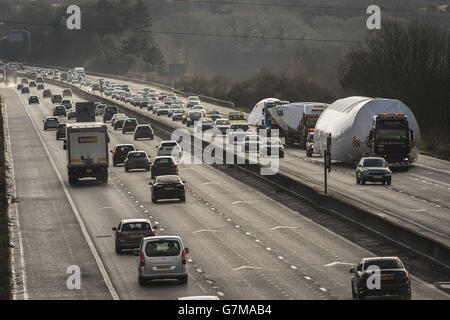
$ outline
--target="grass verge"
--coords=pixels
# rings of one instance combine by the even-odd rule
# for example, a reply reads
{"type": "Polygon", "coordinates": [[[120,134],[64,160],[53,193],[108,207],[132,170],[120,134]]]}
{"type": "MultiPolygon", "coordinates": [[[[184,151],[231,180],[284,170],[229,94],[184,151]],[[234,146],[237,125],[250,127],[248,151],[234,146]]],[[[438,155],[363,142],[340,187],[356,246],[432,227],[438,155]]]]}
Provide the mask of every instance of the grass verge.
{"type": "Polygon", "coordinates": [[[5,300],[10,299],[10,281],[9,258],[9,244],[8,221],[8,213],[7,215],[8,206],[6,192],[6,179],[5,156],[5,138],[3,118],[3,100],[0,95],[0,299],[5,300]]]}

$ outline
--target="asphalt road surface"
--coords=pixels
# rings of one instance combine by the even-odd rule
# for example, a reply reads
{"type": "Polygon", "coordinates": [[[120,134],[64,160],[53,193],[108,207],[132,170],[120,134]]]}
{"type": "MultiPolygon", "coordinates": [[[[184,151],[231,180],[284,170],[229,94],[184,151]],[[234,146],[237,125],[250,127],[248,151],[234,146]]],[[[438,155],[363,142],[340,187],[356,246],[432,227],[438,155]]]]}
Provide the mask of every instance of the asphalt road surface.
{"type": "MultiPolygon", "coordinates": [[[[187,183],[186,203],[170,201],[153,204],[150,199],[150,173],[143,171],[125,172],[123,167],[110,167],[110,179],[107,185],[87,181],[75,187],[68,185],[66,169],[66,154],[61,141],[56,140],[54,131],[43,131],[42,119],[53,111],[49,99],[42,99],[39,105],[28,105],[28,95],[21,95],[14,89],[1,89],[0,93],[6,97],[6,103],[18,200],[18,211],[22,235],[26,280],[25,285],[28,299],[112,299],[115,293],[121,299],[176,299],[181,296],[198,295],[217,295],[224,299],[351,299],[349,267],[363,257],[374,254],[311,221],[254,189],[204,164],[180,166],[180,175],[187,183]],[[190,251],[188,258],[189,283],[185,286],[172,281],[158,281],[142,288],[137,281],[137,258],[131,254],[116,255],[112,229],[122,218],[147,217],[161,228],[159,234],[179,234],[190,251]],[[81,266],[81,290],[69,290],[66,285],[67,269],[71,265],[81,266]],[[86,228],[84,233],[79,220],[86,228]]],[[[412,275],[412,299],[450,299],[446,293],[412,275]]],[[[154,157],[159,139],[133,142],[133,135],[110,129],[110,150],[117,143],[132,143],[154,157]]],[[[305,162],[309,166],[320,168],[317,164],[305,162]]],[[[372,192],[381,192],[387,188],[381,187],[372,192]]],[[[61,89],[46,84],[56,92],[61,89]]],[[[306,206],[301,210],[313,210],[306,206]]]]}

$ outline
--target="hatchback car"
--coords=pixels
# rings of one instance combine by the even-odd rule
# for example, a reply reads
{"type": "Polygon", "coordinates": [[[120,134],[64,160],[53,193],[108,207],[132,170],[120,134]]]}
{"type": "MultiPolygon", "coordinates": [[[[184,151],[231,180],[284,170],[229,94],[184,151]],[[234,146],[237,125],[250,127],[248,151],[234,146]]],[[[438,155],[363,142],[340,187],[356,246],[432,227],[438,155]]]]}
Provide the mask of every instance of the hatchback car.
{"type": "Polygon", "coordinates": [[[120,221],[119,225],[117,227],[113,227],[115,242],[115,250],[117,254],[121,254],[123,249],[135,249],[139,248],[141,241],[144,237],[151,237],[156,235],[157,225],[152,226],[151,222],[147,219],[125,219],[120,221]]]}
{"type": "Polygon", "coordinates": [[[64,88],[63,91],[62,95],[64,96],[62,97],[72,97],[72,94],[71,89],[67,88],[64,88]]]}
{"type": "Polygon", "coordinates": [[[129,118],[125,120],[122,126],[122,133],[124,134],[128,132],[134,132],[138,124],[136,119],[134,118],[129,118]]]}
{"type": "Polygon", "coordinates": [[[214,126],[216,134],[218,134],[225,135],[227,132],[231,127],[231,123],[229,119],[221,118],[215,120],[215,126],[214,126]]]}
{"type": "Polygon", "coordinates": [[[28,93],[29,95],[30,92],[29,87],[22,87],[21,89],[21,93],[24,94],[28,93]]]}
{"type": "Polygon", "coordinates": [[[151,177],[152,179],[158,176],[163,175],[178,175],[178,169],[177,164],[175,160],[172,156],[158,156],[154,158],[151,168],[151,177]]]}
{"type": "Polygon", "coordinates": [[[158,148],[157,155],[160,156],[172,156],[176,158],[180,158],[182,155],[182,150],[177,141],[171,140],[167,140],[169,141],[161,141],[159,146],[156,146],[157,150],[158,148]]]}
{"type": "Polygon", "coordinates": [[[51,98],[52,94],[52,90],[50,89],[45,89],[42,94],[43,98],[51,98]]]}
{"type": "Polygon", "coordinates": [[[184,109],[177,109],[179,110],[174,110],[172,116],[172,121],[182,120],[183,115],[187,113],[186,112],[184,109]]]}
{"type": "Polygon", "coordinates": [[[66,116],[66,108],[64,106],[60,105],[56,106],[55,106],[53,110],[53,116],[66,116]]]}
{"type": "Polygon", "coordinates": [[[59,95],[54,94],[53,96],[52,94],[51,101],[54,104],[63,102],[62,101],[62,97],[63,96],[59,95]]]}
{"type": "Polygon", "coordinates": [[[152,201],[154,203],[161,199],[178,199],[182,202],[185,202],[185,190],[184,183],[178,175],[161,175],[157,176],[155,182],[148,183],[151,185],[152,201]]]}
{"type": "Polygon", "coordinates": [[[196,129],[197,132],[201,132],[209,130],[214,128],[214,121],[210,118],[205,117],[207,118],[202,118],[197,122],[196,129]]]}
{"type": "Polygon", "coordinates": [[[62,105],[67,109],[71,109],[73,106],[71,101],[67,99],[61,101],[61,105],[62,105]]]}
{"type": "Polygon", "coordinates": [[[38,97],[36,96],[30,96],[28,100],[28,103],[31,104],[39,104],[40,102],[38,97]]]}
{"type": "Polygon", "coordinates": [[[137,139],[145,138],[154,139],[154,132],[150,125],[148,124],[142,124],[137,126],[134,132],[134,140],[139,140],[137,139]]]}
{"type": "Polygon", "coordinates": [[[198,96],[189,96],[187,100],[187,105],[185,106],[190,107],[191,107],[195,105],[200,104],[200,100],[198,96]]]}
{"type": "Polygon", "coordinates": [[[116,165],[124,162],[129,152],[133,151],[137,150],[136,149],[133,144],[117,144],[111,152],[113,155],[113,166],[117,166],[116,165]]]}
{"type": "Polygon", "coordinates": [[[398,296],[404,299],[411,299],[411,284],[409,274],[401,260],[397,257],[373,257],[369,258],[363,258],[356,267],[349,270],[353,275],[351,279],[352,297],[356,299],[364,299],[369,296],[376,296],[393,295],[398,296]],[[372,282],[371,279],[379,275],[380,278],[372,282]],[[378,282],[379,286],[374,286],[378,282]],[[379,272],[374,272],[374,270],[379,272]]]}
{"type": "Polygon", "coordinates": [[[30,89],[32,87],[37,87],[36,82],[34,81],[30,81],[29,85],[30,89]]]}
{"type": "Polygon", "coordinates": [[[63,139],[67,138],[66,137],[66,130],[67,126],[66,123],[60,123],[56,131],[56,140],[63,139]]]}
{"type": "Polygon", "coordinates": [[[17,86],[17,90],[21,90],[23,88],[23,84],[21,83],[20,82],[17,86]]]}
{"type": "Polygon", "coordinates": [[[95,116],[101,116],[103,115],[105,111],[106,105],[102,104],[98,105],[97,104],[95,112],[95,116]]]}
{"type": "Polygon", "coordinates": [[[203,113],[200,111],[189,111],[186,118],[186,124],[189,128],[192,125],[194,125],[196,121],[200,120],[203,116],[203,113]]]}
{"type": "Polygon", "coordinates": [[[60,123],[58,118],[54,116],[50,116],[48,117],[44,120],[43,119],[44,127],[45,132],[46,130],[51,128],[52,129],[56,129],[58,128],[60,123]]]}
{"type": "Polygon", "coordinates": [[[189,252],[188,248],[185,248],[181,239],[179,236],[157,236],[153,237],[146,237],[142,239],[139,249],[138,268],[138,281],[141,286],[145,285],[147,281],[155,279],[178,279],[180,283],[185,284],[188,282],[188,276],[186,268],[186,256],[189,252]]]}
{"type": "Polygon", "coordinates": [[[76,119],[76,110],[77,109],[73,108],[67,111],[67,118],[68,120],[72,119],[76,119]]]}
{"type": "Polygon", "coordinates": [[[114,127],[115,121],[119,119],[123,120],[127,118],[127,116],[123,113],[117,113],[113,115],[111,119],[111,123],[110,123],[112,127],[114,127]]]}
{"type": "Polygon", "coordinates": [[[43,84],[38,84],[37,86],[37,90],[44,90],[45,89],[43,84]]]}
{"type": "Polygon", "coordinates": [[[131,169],[144,169],[147,171],[151,170],[150,169],[150,158],[145,151],[130,151],[127,156],[127,157],[124,162],[124,167],[126,172],[127,172],[131,169]]]}
{"type": "Polygon", "coordinates": [[[356,183],[365,185],[366,181],[375,182],[380,182],[384,185],[386,182],[389,186],[391,183],[392,173],[385,159],[381,157],[363,157],[358,164],[356,171],[356,183]]]}
{"type": "Polygon", "coordinates": [[[111,120],[114,114],[120,113],[117,107],[115,106],[107,106],[103,115],[103,122],[106,122],[111,120]]]}

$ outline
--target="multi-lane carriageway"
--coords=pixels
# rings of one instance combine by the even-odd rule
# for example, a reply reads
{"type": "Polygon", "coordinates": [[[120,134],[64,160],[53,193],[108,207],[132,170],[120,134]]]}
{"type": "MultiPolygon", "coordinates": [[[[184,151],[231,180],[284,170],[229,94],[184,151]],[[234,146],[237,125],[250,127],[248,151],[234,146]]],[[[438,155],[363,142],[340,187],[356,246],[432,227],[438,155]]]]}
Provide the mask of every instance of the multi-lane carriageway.
{"type": "MultiPolygon", "coordinates": [[[[13,217],[17,215],[21,254],[16,263],[22,265],[24,288],[15,297],[33,299],[175,299],[182,296],[197,295],[217,295],[225,299],[351,299],[349,265],[357,262],[361,257],[375,255],[367,250],[306,218],[257,190],[207,165],[180,165],[180,174],[187,182],[187,203],[170,202],[151,204],[149,185],[150,175],[146,172],[125,172],[123,167],[110,167],[110,179],[107,185],[86,182],[83,186],[71,187],[67,181],[65,152],[60,141],[55,140],[55,131],[43,131],[42,119],[51,113],[52,105],[48,99],[41,99],[41,104],[28,106],[27,95],[21,95],[13,88],[0,90],[0,94],[6,98],[6,118],[17,197],[13,217]],[[146,287],[140,287],[137,281],[137,260],[133,254],[116,255],[111,228],[117,225],[121,218],[147,217],[160,226],[160,234],[179,234],[190,251],[188,258],[189,284],[180,286],[175,282],[160,281],[146,287]],[[69,290],[66,285],[67,269],[71,265],[78,265],[82,270],[81,290],[69,290]]],[[[449,299],[449,295],[438,289],[434,284],[425,282],[412,274],[413,299],[449,299]]],[[[132,143],[154,157],[159,139],[134,142],[132,135],[110,130],[111,146],[120,143],[132,143]]],[[[311,169],[310,178],[315,179],[314,171],[320,170],[316,163],[305,162],[311,169]]],[[[292,150],[293,157],[285,161],[294,165],[302,155],[292,150]]],[[[315,210],[303,203],[297,210],[302,211],[315,210]]],[[[347,176],[343,167],[342,179],[344,184],[347,176]]],[[[47,84],[55,92],[61,89],[47,84]]],[[[42,95],[32,88],[31,94],[42,95]]],[[[447,196],[442,198],[443,203],[449,200],[447,196]]],[[[78,97],[74,97],[74,101],[83,101],[78,97]]],[[[396,198],[404,197],[399,192],[396,198]]]]}

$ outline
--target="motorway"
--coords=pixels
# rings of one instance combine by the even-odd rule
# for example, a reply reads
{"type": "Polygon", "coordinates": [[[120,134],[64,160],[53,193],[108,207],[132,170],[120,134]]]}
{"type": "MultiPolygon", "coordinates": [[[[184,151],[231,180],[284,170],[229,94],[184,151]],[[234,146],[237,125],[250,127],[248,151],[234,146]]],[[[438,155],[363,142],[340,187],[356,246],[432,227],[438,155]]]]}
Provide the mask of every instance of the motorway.
{"type": "MultiPolygon", "coordinates": [[[[344,198],[358,206],[371,211],[383,217],[387,217],[393,221],[439,241],[450,247],[450,166],[448,161],[442,160],[420,154],[418,161],[411,166],[409,172],[394,172],[391,186],[371,185],[357,185],[355,179],[355,168],[346,164],[333,162],[333,168],[328,180],[328,189],[330,194],[338,198],[344,198]]],[[[297,148],[288,148],[284,159],[280,160],[280,172],[300,181],[308,184],[319,190],[323,190],[323,173],[322,158],[315,156],[311,158],[306,157],[305,151],[297,148]]],[[[145,115],[176,127],[187,129],[194,133],[193,128],[188,128],[180,123],[175,124],[167,117],[152,115],[151,112],[142,111],[145,115]]],[[[117,82],[129,85],[132,92],[142,91],[145,85],[134,83],[130,81],[118,81],[110,79],[117,82]]],[[[231,109],[207,103],[201,103],[209,110],[218,110],[224,114],[229,113],[231,109]]],[[[118,103],[129,108],[140,109],[130,105],[119,102],[118,103]]],[[[99,77],[88,77],[95,82],[99,77]]]]}
{"type": "MultiPolygon", "coordinates": [[[[25,277],[25,298],[32,299],[171,299],[191,295],[217,295],[223,299],[351,299],[349,267],[361,258],[374,254],[334,233],[239,181],[205,164],[180,165],[180,175],[187,183],[186,204],[170,201],[153,204],[150,199],[150,174],[146,172],[125,172],[123,167],[110,167],[110,179],[107,186],[88,181],[75,187],[68,185],[66,169],[66,154],[61,141],[56,140],[54,131],[43,131],[42,119],[51,114],[52,106],[49,99],[41,100],[41,104],[28,106],[27,95],[21,95],[14,89],[0,89],[0,94],[6,98],[6,106],[17,195],[17,208],[19,216],[25,277]],[[114,248],[112,229],[122,218],[147,217],[160,227],[159,234],[179,234],[190,251],[188,258],[189,283],[185,286],[171,281],[159,281],[141,288],[137,281],[137,258],[131,254],[116,255],[114,248]],[[68,275],[65,271],[69,265],[80,265],[82,276],[80,290],[70,290],[65,286],[68,275]]],[[[449,295],[412,275],[412,299],[450,299],[449,295]]],[[[134,142],[132,135],[110,130],[110,150],[117,143],[132,143],[154,157],[159,139],[134,142]]],[[[290,163],[312,168],[308,174],[313,180],[320,168],[317,164],[298,160],[295,155],[282,163],[290,163]]],[[[429,192],[423,192],[423,197],[430,197],[444,208],[436,214],[443,222],[449,195],[437,201],[441,194],[428,196],[429,192]]],[[[358,193],[373,192],[383,196],[394,193],[385,187],[376,187],[358,193]]],[[[413,209],[418,208],[407,195],[396,191],[394,198],[406,201],[413,209]]],[[[344,184],[353,179],[344,172],[349,169],[343,167],[344,173],[333,173],[330,178],[340,175],[344,184]]],[[[298,211],[314,210],[305,203],[298,211]]],[[[404,177],[423,174],[413,170],[404,177]]],[[[396,189],[399,179],[396,174],[392,187],[396,189]]],[[[429,209],[431,205],[422,201],[421,205],[429,209]]],[[[55,92],[61,89],[47,84],[55,92]]],[[[33,87],[30,92],[42,96],[33,87]]],[[[415,212],[407,212],[411,217],[416,216],[415,212]]],[[[78,97],[74,97],[74,101],[83,101],[78,97]]],[[[435,170],[436,175],[445,174],[435,170]]]]}

